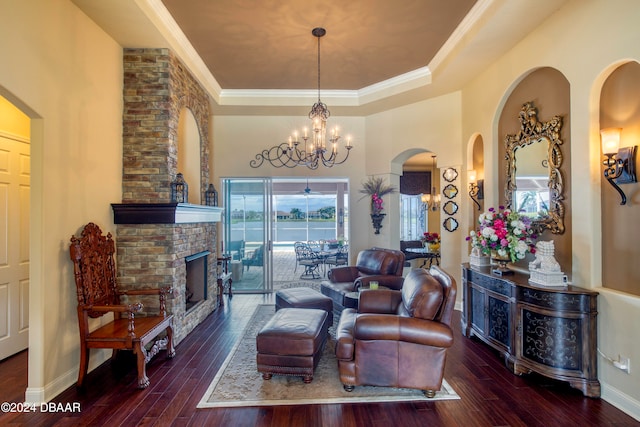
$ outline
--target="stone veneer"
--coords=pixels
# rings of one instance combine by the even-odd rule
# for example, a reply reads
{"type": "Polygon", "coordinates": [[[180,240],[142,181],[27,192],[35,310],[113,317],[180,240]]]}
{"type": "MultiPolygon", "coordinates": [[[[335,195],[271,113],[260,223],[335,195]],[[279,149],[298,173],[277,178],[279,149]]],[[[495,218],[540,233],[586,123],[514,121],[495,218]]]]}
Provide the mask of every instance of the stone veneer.
{"type": "MultiPolygon", "coordinates": [[[[178,154],[178,123],[183,107],[192,111],[197,123],[201,140],[201,183],[190,183],[190,193],[207,189],[209,179],[208,140],[209,103],[207,94],[175,55],[167,49],[124,49],[123,180],[122,203],[170,203],[170,184],[177,174],[178,154]]],[[[174,314],[175,343],[178,343],[216,308],[216,223],[189,223],[185,224],[117,224],[116,239],[119,282],[126,288],[144,288],[173,287],[175,296],[167,301],[167,310],[174,314]],[[185,313],[186,256],[209,250],[207,299],[185,313]]],[[[156,298],[146,298],[145,306],[157,311],[158,303],[156,298]]]]}

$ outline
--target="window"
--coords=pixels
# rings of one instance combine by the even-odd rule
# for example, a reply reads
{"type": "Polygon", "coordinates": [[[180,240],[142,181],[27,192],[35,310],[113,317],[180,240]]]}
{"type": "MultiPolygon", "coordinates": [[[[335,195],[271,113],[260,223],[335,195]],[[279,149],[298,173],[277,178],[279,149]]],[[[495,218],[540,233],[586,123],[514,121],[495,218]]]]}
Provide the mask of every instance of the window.
{"type": "Polygon", "coordinates": [[[400,240],[418,240],[426,230],[426,219],[424,204],[422,203],[420,195],[410,195],[400,194],[400,206],[401,210],[400,221],[401,227],[400,240]]]}

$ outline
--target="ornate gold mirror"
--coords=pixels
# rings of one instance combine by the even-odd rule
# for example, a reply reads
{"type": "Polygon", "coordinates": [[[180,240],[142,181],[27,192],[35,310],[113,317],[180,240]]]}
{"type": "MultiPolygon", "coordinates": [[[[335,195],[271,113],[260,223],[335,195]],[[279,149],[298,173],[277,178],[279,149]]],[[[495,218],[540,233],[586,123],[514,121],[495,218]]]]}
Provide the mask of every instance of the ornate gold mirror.
{"type": "Polygon", "coordinates": [[[556,234],[562,234],[564,230],[564,203],[563,179],[560,169],[562,162],[560,131],[562,126],[562,116],[555,116],[547,122],[538,122],[537,111],[532,102],[526,102],[519,113],[520,130],[517,134],[505,136],[506,181],[505,198],[507,207],[531,218],[534,229],[540,233],[547,229],[556,234]]]}

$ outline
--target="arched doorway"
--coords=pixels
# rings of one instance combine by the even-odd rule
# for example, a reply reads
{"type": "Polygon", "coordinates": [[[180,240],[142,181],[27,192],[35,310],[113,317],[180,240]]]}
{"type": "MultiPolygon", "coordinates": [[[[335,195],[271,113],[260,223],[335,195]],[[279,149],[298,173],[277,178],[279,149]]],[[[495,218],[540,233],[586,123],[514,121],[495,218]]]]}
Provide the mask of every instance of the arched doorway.
{"type": "Polygon", "coordinates": [[[402,174],[400,180],[400,207],[401,211],[400,220],[400,237],[401,241],[420,239],[425,232],[439,232],[440,214],[439,174],[436,165],[436,157],[435,153],[425,151],[411,156],[402,164],[402,174]]]}

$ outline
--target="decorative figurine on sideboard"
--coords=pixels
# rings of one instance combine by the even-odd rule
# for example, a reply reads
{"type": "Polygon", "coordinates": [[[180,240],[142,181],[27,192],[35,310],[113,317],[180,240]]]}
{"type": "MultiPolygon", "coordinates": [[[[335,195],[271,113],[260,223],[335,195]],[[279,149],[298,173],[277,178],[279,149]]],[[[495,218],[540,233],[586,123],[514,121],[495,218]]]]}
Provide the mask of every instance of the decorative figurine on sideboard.
{"type": "Polygon", "coordinates": [[[545,286],[567,286],[567,276],[561,271],[561,267],[554,257],[555,248],[553,239],[550,241],[539,241],[536,245],[536,256],[535,260],[529,263],[530,277],[529,282],[536,285],[545,286]]]}

